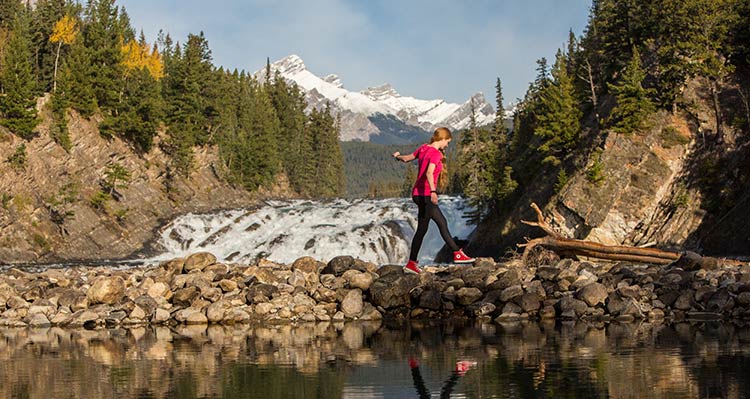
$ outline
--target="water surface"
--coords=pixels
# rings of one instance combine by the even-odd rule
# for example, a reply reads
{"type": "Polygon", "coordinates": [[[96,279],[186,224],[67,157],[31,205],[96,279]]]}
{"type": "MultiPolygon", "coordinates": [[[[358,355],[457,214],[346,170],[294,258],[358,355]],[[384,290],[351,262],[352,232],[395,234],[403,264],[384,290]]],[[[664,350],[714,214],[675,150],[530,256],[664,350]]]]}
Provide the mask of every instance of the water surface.
{"type": "Polygon", "coordinates": [[[558,323],[465,324],[457,323],[390,325],[356,322],[344,324],[323,323],[296,326],[184,327],[154,327],[116,330],[0,329],[0,398],[410,398],[419,397],[506,398],[546,397],[553,398],[750,398],[750,328],[731,324],[679,324],[675,325],[558,323]],[[457,361],[476,362],[465,374],[455,372],[457,361]]]}

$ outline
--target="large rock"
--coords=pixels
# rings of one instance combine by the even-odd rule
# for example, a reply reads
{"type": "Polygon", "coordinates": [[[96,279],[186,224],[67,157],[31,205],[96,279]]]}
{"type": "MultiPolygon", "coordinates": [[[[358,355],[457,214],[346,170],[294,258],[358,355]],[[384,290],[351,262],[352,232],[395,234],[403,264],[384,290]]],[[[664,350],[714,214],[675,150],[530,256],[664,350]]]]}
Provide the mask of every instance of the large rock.
{"type": "Polygon", "coordinates": [[[268,284],[255,284],[247,290],[246,298],[248,303],[255,303],[266,302],[276,295],[280,291],[276,286],[268,284]]]}
{"type": "Polygon", "coordinates": [[[525,313],[530,313],[535,312],[539,310],[541,306],[541,301],[538,295],[534,293],[525,293],[519,297],[515,297],[515,301],[521,308],[525,313]]]}
{"type": "Polygon", "coordinates": [[[96,279],[90,288],[88,289],[86,294],[91,304],[96,304],[100,303],[109,304],[114,304],[120,301],[124,297],[125,291],[125,282],[120,276],[104,277],[104,276],[96,279]]]}
{"type": "Polygon", "coordinates": [[[347,318],[353,318],[361,316],[363,309],[363,301],[362,294],[361,290],[357,289],[351,289],[346,295],[341,303],[341,309],[344,313],[347,318]]]}
{"type": "Polygon", "coordinates": [[[427,289],[422,292],[419,299],[419,307],[427,309],[436,310],[440,310],[442,303],[441,293],[436,289],[427,289]]]}
{"type": "Polygon", "coordinates": [[[311,257],[302,257],[294,261],[292,265],[292,270],[294,271],[298,270],[304,273],[309,274],[318,274],[318,271],[325,267],[325,264],[322,263],[311,257]]]}
{"type": "Polygon", "coordinates": [[[410,291],[419,284],[420,280],[419,275],[407,274],[400,272],[393,272],[381,277],[374,281],[370,288],[370,293],[373,305],[381,307],[385,309],[389,309],[401,306],[410,306],[410,291]]]}
{"type": "Polygon", "coordinates": [[[216,263],[216,258],[213,254],[206,252],[200,252],[191,255],[185,260],[184,265],[184,271],[189,272],[196,269],[201,270],[205,269],[208,266],[216,263]]]}
{"type": "Polygon", "coordinates": [[[464,287],[456,291],[456,297],[458,302],[462,305],[466,306],[471,304],[479,300],[484,295],[480,289],[473,287],[464,287]]]}
{"type": "Polygon", "coordinates": [[[516,297],[523,295],[523,288],[519,285],[514,285],[504,289],[501,293],[499,299],[502,302],[507,302],[511,300],[516,297]]]}
{"type": "Polygon", "coordinates": [[[175,292],[172,298],[172,303],[178,306],[185,307],[189,307],[196,298],[200,295],[200,290],[196,287],[193,286],[181,289],[175,292]]]}
{"type": "Polygon", "coordinates": [[[363,262],[359,262],[351,256],[337,256],[329,261],[325,268],[321,272],[321,274],[332,274],[340,278],[346,271],[351,270],[357,270],[363,272],[368,271],[363,262]]]}
{"type": "Polygon", "coordinates": [[[591,283],[577,290],[577,298],[585,302],[590,306],[593,307],[599,304],[603,304],[608,296],[607,290],[605,286],[599,283],[591,283]]]}

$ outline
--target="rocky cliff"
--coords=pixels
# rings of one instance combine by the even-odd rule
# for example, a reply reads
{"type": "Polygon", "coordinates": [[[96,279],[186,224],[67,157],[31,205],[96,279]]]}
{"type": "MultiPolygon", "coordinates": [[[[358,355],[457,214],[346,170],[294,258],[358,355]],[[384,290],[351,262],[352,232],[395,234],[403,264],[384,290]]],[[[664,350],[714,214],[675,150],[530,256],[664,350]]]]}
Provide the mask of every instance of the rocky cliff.
{"type": "Polygon", "coordinates": [[[0,263],[27,262],[46,262],[70,260],[123,258],[143,250],[161,223],[179,214],[233,207],[252,206],[263,196],[290,194],[283,181],[276,187],[252,194],[223,182],[216,148],[194,149],[195,166],[187,178],[172,175],[169,170],[169,158],[159,149],[158,138],[153,150],[146,154],[138,154],[125,142],[117,138],[106,139],[99,134],[97,120],[87,120],[74,113],[70,115],[69,129],[72,142],[72,149],[68,153],[48,136],[50,119],[45,107],[46,99],[42,97],[38,104],[42,118],[38,137],[27,143],[4,130],[0,130],[0,246],[0,263]],[[95,197],[101,191],[107,166],[114,163],[122,166],[131,174],[127,186],[118,188],[110,200],[98,204],[95,197]],[[21,168],[7,161],[23,142],[26,148],[26,160],[21,168]]]}
{"type": "Polygon", "coordinates": [[[695,80],[689,84],[683,94],[686,108],[673,113],[661,111],[651,116],[647,129],[629,134],[603,133],[599,150],[591,152],[565,186],[558,192],[554,191],[556,176],[539,174],[502,212],[481,224],[473,235],[469,249],[478,255],[497,256],[525,241],[524,237],[537,237],[544,234],[541,230],[522,225],[520,220],[537,220],[529,204],[537,202],[554,227],[569,237],[614,245],[654,246],[694,250],[709,255],[750,255],[750,236],[746,232],[746,226],[750,224],[750,201],[750,144],[746,124],[735,123],[744,119],[736,110],[740,100],[731,98],[737,87],[725,86],[722,110],[724,123],[718,129],[714,109],[705,81],[695,80]]]}

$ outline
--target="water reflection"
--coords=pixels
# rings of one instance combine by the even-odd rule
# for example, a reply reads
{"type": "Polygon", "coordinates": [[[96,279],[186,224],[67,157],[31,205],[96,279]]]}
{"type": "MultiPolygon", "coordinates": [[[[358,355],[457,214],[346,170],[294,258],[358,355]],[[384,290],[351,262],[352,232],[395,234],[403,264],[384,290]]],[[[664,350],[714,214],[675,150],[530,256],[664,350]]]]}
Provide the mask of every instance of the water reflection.
{"type": "Polygon", "coordinates": [[[137,328],[128,330],[0,329],[0,398],[88,398],[107,397],[130,398],[233,398],[440,397],[495,398],[537,397],[563,398],[584,397],[641,398],[713,397],[750,398],[750,328],[731,324],[679,324],[672,326],[657,324],[521,323],[472,325],[457,323],[425,324],[415,322],[403,325],[382,325],[378,323],[325,323],[296,326],[206,326],[137,328]]]}

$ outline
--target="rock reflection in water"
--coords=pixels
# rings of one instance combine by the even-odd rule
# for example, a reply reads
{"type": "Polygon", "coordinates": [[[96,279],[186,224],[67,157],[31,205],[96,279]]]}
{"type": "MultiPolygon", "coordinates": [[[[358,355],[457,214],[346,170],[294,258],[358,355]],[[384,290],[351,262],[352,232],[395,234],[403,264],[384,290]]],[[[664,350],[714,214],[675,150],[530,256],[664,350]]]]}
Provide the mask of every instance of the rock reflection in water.
{"type": "Polygon", "coordinates": [[[265,326],[205,326],[155,327],[111,330],[29,329],[0,329],[0,398],[90,398],[107,397],[132,398],[257,397],[261,398],[417,397],[407,362],[409,358],[419,359],[425,383],[434,394],[454,369],[457,359],[470,359],[478,364],[459,380],[453,393],[467,397],[610,397],[614,398],[683,397],[748,397],[750,383],[750,328],[727,324],[673,325],[650,324],[522,323],[468,325],[451,323],[383,326],[379,323],[351,323],[265,326]]]}

